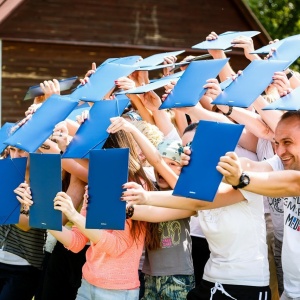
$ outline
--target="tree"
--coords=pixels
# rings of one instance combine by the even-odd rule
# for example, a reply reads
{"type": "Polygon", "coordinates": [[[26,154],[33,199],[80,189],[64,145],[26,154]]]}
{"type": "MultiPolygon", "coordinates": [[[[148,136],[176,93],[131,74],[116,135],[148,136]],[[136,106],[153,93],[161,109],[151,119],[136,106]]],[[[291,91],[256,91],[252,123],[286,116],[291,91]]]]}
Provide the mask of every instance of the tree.
{"type": "Polygon", "coordinates": [[[288,36],[298,34],[300,33],[300,21],[298,13],[300,8],[300,0],[289,1],[291,0],[246,0],[246,1],[256,16],[274,40],[276,38],[281,39],[288,36]]]}
{"type": "MultiPolygon", "coordinates": [[[[253,12],[272,38],[273,39],[281,39],[293,35],[300,34],[300,20],[298,15],[300,7],[300,0],[292,0],[294,1],[286,0],[245,0],[253,12]]],[[[293,70],[299,70],[300,60],[298,59],[293,65],[293,70]]]]}

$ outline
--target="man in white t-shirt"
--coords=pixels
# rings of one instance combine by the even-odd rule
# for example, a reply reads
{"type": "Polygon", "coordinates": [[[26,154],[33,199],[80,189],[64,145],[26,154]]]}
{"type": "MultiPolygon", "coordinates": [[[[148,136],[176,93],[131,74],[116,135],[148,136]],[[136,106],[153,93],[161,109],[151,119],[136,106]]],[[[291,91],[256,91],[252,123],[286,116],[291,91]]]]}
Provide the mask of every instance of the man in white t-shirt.
{"type": "Polygon", "coordinates": [[[300,300],[300,172],[295,172],[300,170],[300,111],[292,111],[284,113],[275,130],[275,145],[276,155],[271,159],[261,162],[253,162],[249,160],[238,160],[237,156],[233,153],[229,153],[225,156],[220,158],[219,164],[217,168],[225,177],[225,181],[233,185],[243,181],[243,189],[268,196],[273,197],[284,197],[284,227],[282,257],[282,265],[284,277],[284,292],[280,299],[283,300],[300,300]],[[290,171],[264,173],[248,172],[249,171],[268,172],[282,170],[294,170],[290,171]],[[242,169],[248,171],[243,174],[242,169]]]}

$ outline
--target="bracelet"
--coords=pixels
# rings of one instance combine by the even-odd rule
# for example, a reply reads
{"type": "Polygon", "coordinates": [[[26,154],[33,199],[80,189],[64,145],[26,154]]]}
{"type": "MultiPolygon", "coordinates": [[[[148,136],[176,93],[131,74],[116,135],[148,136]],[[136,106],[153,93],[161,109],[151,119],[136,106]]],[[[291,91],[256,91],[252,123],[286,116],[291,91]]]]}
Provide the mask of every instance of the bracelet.
{"type": "Polygon", "coordinates": [[[23,214],[27,216],[29,215],[29,210],[26,210],[24,209],[20,211],[20,214],[23,214]]]}
{"type": "Polygon", "coordinates": [[[294,74],[294,73],[291,69],[286,75],[286,76],[289,80],[294,74]]]}
{"type": "Polygon", "coordinates": [[[126,210],[126,219],[129,219],[133,216],[134,212],[134,207],[135,206],[131,205],[127,207],[126,210]]]}
{"type": "Polygon", "coordinates": [[[227,113],[223,113],[223,115],[227,116],[231,115],[232,111],[233,111],[233,107],[231,106],[229,106],[229,109],[227,113]]]}

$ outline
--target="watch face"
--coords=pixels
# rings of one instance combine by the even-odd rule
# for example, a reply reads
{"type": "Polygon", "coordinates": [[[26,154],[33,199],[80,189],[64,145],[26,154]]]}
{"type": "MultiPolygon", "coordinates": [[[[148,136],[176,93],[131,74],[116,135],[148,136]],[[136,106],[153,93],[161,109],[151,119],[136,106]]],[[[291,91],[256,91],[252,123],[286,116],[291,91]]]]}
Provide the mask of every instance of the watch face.
{"type": "Polygon", "coordinates": [[[248,175],[244,174],[242,174],[241,178],[241,182],[242,182],[246,185],[248,185],[250,183],[250,179],[248,175]]]}

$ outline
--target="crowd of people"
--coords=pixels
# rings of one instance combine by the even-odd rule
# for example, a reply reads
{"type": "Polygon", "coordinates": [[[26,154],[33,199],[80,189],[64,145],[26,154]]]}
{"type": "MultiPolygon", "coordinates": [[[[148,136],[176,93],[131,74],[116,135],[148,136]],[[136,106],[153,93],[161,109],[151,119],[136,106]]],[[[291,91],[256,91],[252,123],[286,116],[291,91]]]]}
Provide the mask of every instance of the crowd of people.
{"type": "MultiPolygon", "coordinates": [[[[165,92],[161,97],[153,90],[140,94],[125,94],[129,99],[129,104],[121,115],[110,118],[110,125],[105,129],[108,135],[102,149],[129,148],[128,181],[123,183],[120,201],[126,201],[126,218],[123,230],[91,229],[85,227],[89,201],[89,158],[62,158],[62,189],[53,200],[53,209],[62,212],[62,230],[34,228],[29,226],[30,210],[35,201],[30,185],[30,162],[28,158],[23,182],[13,190],[20,205],[20,215],[18,224],[4,224],[0,226],[0,300],[92,299],[119,300],[184,300],[224,300],[228,299],[249,300],[300,300],[299,220],[300,208],[299,194],[300,146],[300,111],[264,110],[267,105],[290,93],[300,86],[300,75],[289,68],[275,72],[263,93],[247,108],[211,104],[223,92],[220,83],[230,78],[234,81],[241,73],[231,68],[229,60],[216,78],[207,78],[204,94],[195,106],[166,109],[158,109],[176,86],[176,80],[171,80],[164,86],[165,92]],[[223,175],[223,179],[212,202],[177,196],[171,194],[183,169],[193,161],[192,141],[201,120],[231,124],[243,124],[244,128],[234,152],[224,153],[216,168],[223,175]]],[[[37,153],[64,154],[81,126],[88,121],[94,102],[87,102],[88,106],[75,119],[67,118],[56,124],[52,133],[38,148],[37,153]]],[[[60,94],[59,80],[46,80],[40,84],[44,95],[34,98],[33,103],[25,113],[25,117],[11,128],[10,136],[22,128],[53,94],[60,94]]],[[[115,78],[115,87],[107,93],[103,101],[113,101],[116,97],[116,91],[123,91],[149,84],[150,80],[148,71],[135,70],[131,75],[115,78]]],[[[254,54],[253,38],[241,35],[232,41],[232,47],[241,48],[249,61],[271,58],[274,48],[265,58],[254,54]]],[[[1,159],[16,159],[30,156],[25,150],[9,144],[2,154],[1,159]]],[[[169,55],[164,58],[163,76],[174,75],[177,56],[169,55]]],[[[80,81],[81,86],[86,85],[97,71],[96,63],[92,63],[92,67],[80,81]]],[[[228,54],[222,50],[208,49],[211,59],[225,59],[228,54]]],[[[195,181],[202,180],[206,175],[203,169],[195,176],[195,181]]],[[[220,37],[212,31],[205,40],[212,41],[220,37]]],[[[180,70],[185,71],[190,65],[182,63],[180,70]]],[[[183,60],[190,63],[194,57],[188,56],[183,60]]],[[[111,199],[97,199],[108,203],[111,199]]],[[[83,103],[78,98],[78,108],[83,103]]],[[[113,215],[113,210],[105,213],[113,215]]]]}

